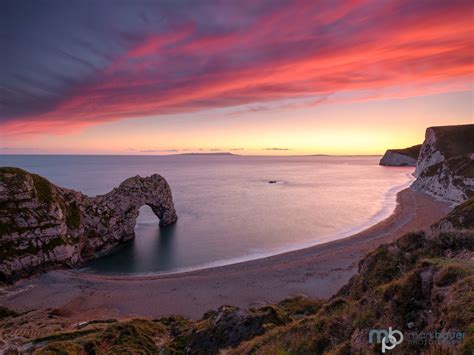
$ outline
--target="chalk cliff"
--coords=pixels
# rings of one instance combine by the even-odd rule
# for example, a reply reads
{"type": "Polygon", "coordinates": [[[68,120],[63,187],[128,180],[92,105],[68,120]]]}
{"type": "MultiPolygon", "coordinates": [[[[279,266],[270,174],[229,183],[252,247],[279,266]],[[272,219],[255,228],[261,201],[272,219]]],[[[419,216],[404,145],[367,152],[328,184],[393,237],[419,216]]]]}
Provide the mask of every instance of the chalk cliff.
{"type": "Polygon", "coordinates": [[[134,176],[124,181],[110,192],[102,196],[90,197],[76,191],[59,187],[40,176],[17,168],[0,168],[0,281],[8,281],[56,267],[69,267],[76,266],[107,252],[121,243],[134,238],[134,229],[140,206],[149,205],[160,221],[160,225],[165,226],[176,222],[177,218],[172,199],[171,189],[164,178],[156,174],[149,177],[134,176]]]}
{"type": "Polygon", "coordinates": [[[422,146],[416,166],[415,175],[417,178],[412,187],[413,189],[424,192],[439,198],[457,203],[461,203],[474,195],[474,125],[461,125],[457,126],[430,127],[426,131],[425,140],[422,146]]]}
{"type": "Polygon", "coordinates": [[[389,149],[378,164],[386,166],[416,166],[415,175],[418,179],[412,184],[412,188],[453,203],[462,203],[474,195],[474,125],[459,125],[455,126],[444,126],[427,128],[423,144],[404,149],[389,149]]]}
{"type": "Polygon", "coordinates": [[[421,147],[421,145],[416,145],[411,147],[403,149],[390,149],[386,151],[379,164],[383,166],[416,166],[417,161],[418,157],[421,147]]]}

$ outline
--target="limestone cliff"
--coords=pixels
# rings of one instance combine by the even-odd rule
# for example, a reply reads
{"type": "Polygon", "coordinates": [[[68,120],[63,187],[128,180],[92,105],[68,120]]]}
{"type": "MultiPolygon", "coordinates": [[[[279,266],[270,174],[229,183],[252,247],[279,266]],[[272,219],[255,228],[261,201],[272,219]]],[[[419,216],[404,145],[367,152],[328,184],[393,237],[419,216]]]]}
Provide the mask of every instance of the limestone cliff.
{"type": "Polygon", "coordinates": [[[42,177],[17,168],[0,168],[0,280],[8,282],[24,276],[57,267],[70,267],[79,265],[97,256],[107,252],[114,247],[134,237],[134,229],[140,206],[149,205],[160,220],[160,225],[165,226],[176,222],[177,218],[173,203],[170,187],[164,178],[156,174],[149,177],[131,177],[105,195],[90,197],[76,191],[58,187],[42,177]]]}
{"type": "Polygon", "coordinates": [[[379,164],[383,166],[416,166],[417,161],[418,157],[421,147],[421,145],[416,145],[411,147],[403,149],[390,149],[386,151],[379,164]]]}
{"type": "Polygon", "coordinates": [[[460,125],[457,126],[431,127],[426,130],[425,140],[421,148],[420,154],[417,162],[415,174],[417,179],[412,186],[413,189],[427,193],[436,197],[457,203],[461,203],[474,195],[474,125],[460,125]]]}
{"type": "Polygon", "coordinates": [[[428,167],[457,156],[474,153],[474,124],[469,125],[444,126],[434,127],[430,127],[426,129],[425,138],[420,151],[415,173],[418,176],[428,167]]]}

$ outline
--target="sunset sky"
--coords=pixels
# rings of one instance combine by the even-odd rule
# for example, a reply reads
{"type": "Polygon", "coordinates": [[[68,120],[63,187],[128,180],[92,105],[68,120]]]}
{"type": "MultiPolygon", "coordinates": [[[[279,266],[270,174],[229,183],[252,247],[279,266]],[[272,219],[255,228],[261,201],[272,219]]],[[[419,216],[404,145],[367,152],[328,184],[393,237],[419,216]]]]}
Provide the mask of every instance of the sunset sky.
{"type": "Polygon", "coordinates": [[[6,154],[32,153],[37,154],[162,154],[227,151],[242,154],[378,154],[389,148],[403,147],[421,143],[426,126],[474,123],[474,6],[472,1],[353,0],[249,1],[138,1],[128,0],[28,1],[2,0],[0,14],[0,152],[6,154]]]}

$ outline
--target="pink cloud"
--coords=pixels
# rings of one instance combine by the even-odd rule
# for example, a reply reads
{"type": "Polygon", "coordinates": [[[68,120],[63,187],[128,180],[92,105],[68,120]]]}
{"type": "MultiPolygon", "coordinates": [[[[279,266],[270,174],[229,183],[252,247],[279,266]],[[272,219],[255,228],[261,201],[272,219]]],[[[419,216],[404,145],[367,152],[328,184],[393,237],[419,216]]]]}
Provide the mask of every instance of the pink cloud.
{"type": "MultiPolygon", "coordinates": [[[[104,69],[97,72],[94,79],[78,88],[48,111],[40,114],[11,118],[0,125],[1,129],[11,135],[32,134],[47,132],[66,133],[99,123],[134,117],[193,111],[210,108],[232,106],[311,96],[317,97],[340,92],[369,92],[365,97],[353,97],[355,101],[397,97],[397,88],[403,88],[413,96],[449,91],[455,88],[468,89],[474,74],[472,4],[467,1],[416,4],[401,0],[388,3],[361,1],[341,2],[339,6],[330,6],[330,2],[298,1],[265,13],[247,26],[226,31],[205,31],[193,22],[174,28],[167,33],[151,34],[144,36],[117,57],[104,69]]],[[[234,22],[245,14],[235,14],[234,22]]]]}

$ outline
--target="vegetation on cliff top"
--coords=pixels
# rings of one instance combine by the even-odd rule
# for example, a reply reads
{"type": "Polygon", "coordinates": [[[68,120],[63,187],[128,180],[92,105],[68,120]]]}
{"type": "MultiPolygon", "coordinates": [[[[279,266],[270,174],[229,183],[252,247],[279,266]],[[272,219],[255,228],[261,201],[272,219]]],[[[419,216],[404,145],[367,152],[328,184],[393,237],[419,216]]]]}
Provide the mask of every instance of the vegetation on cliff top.
{"type": "Polygon", "coordinates": [[[415,159],[415,161],[418,157],[421,149],[421,144],[417,145],[415,145],[407,148],[399,149],[389,149],[388,152],[392,152],[397,153],[411,157],[415,159]]]}
{"type": "Polygon", "coordinates": [[[468,200],[453,210],[444,218],[434,225],[434,228],[438,228],[442,223],[447,221],[452,224],[455,228],[460,229],[474,230],[474,197],[468,200]]]}
{"type": "Polygon", "coordinates": [[[0,167],[0,182],[4,183],[8,186],[14,187],[20,184],[24,183],[25,179],[29,176],[32,178],[34,185],[35,191],[37,196],[40,201],[48,204],[54,201],[54,198],[52,184],[46,179],[39,175],[30,173],[22,169],[14,167],[0,167]]]}
{"type": "Polygon", "coordinates": [[[437,147],[446,159],[456,156],[474,152],[474,124],[469,125],[444,126],[438,127],[431,127],[430,129],[434,130],[436,137],[437,147]]]}
{"type": "MultiPolygon", "coordinates": [[[[10,197],[0,202],[0,211],[4,217],[8,216],[15,217],[21,216],[26,217],[34,213],[37,218],[41,210],[31,210],[27,208],[22,208],[15,199],[15,194],[25,191],[23,187],[29,177],[32,180],[34,189],[32,190],[35,195],[30,198],[37,198],[39,202],[49,206],[56,201],[52,184],[44,178],[38,175],[30,173],[22,169],[13,167],[0,167],[0,182],[10,189],[10,197]]],[[[7,220],[3,218],[0,222],[0,235],[11,234],[16,232],[21,233],[29,229],[25,226],[19,226],[12,220],[7,220]]]]}
{"type": "Polygon", "coordinates": [[[37,196],[40,201],[47,204],[50,204],[54,202],[54,198],[52,186],[50,182],[44,178],[38,175],[34,174],[30,174],[33,180],[37,196]]]}

